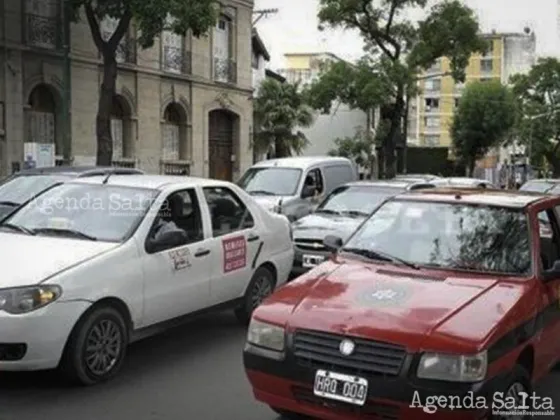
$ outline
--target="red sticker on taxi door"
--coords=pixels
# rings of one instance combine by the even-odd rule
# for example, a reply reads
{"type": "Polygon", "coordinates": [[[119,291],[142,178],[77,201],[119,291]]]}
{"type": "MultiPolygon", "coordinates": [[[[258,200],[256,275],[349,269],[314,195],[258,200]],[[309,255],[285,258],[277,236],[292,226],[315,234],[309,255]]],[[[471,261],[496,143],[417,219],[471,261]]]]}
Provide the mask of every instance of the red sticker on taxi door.
{"type": "Polygon", "coordinates": [[[222,240],[224,258],[223,265],[223,271],[226,273],[240,269],[244,268],[246,265],[246,242],[244,236],[240,236],[232,238],[222,240]]]}

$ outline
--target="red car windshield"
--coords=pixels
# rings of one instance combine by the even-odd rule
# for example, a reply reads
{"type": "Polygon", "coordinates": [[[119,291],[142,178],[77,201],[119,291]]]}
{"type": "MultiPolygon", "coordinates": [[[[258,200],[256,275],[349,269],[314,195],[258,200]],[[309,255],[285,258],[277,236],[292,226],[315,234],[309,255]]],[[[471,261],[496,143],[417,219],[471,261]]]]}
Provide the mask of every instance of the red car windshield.
{"type": "Polygon", "coordinates": [[[375,252],[420,266],[428,266],[452,269],[499,273],[511,275],[527,275],[531,269],[531,260],[529,227],[526,214],[516,209],[476,206],[465,204],[437,203],[402,200],[388,202],[369,218],[349,240],[344,249],[359,253],[375,257],[375,252]]]}

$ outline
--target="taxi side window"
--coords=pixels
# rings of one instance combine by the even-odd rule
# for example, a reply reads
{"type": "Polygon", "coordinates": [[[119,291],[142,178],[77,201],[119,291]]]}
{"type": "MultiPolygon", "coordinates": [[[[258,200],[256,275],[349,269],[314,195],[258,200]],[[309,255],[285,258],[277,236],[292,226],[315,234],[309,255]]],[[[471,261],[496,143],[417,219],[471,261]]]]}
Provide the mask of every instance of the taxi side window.
{"type": "Polygon", "coordinates": [[[214,237],[220,237],[238,231],[254,227],[254,220],[249,210],[234,192],[227,188],[221,187],[205,187],[204,192],[210,211],[213,234],[214,237]]]}
{"type": "Polygon", "coordinates": [[[540,211],[538,215],[540,246],[540,252],[541,262],[544,270],[551,269],[555,261],[560,260],[560,244],[558,234],[557,235],[558,229],[556,218],[552,209],[540,211]]]}
{"type": "Polygon", "coordinates": [[[157,235],[167,230],[174,230],[178,229],[186,232],[186,240],[185,245],[198,242],[204,239],[203,228],[200,208],[195,189],[189,189],[171,193],[164,201],[158,212],[154,225],[150,233],[150,238],[155,239],[157,235]]]}

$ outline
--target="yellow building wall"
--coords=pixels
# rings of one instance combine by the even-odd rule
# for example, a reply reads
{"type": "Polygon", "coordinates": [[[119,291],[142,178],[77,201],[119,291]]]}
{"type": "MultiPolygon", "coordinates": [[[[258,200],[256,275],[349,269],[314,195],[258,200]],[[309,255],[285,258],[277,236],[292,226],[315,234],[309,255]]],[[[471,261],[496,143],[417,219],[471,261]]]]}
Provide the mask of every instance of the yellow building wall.
{"type": "MultiPolygon", "coordinates": [[[[440,147],[451,147],[451,137],[450,132],[455,105],[455,99],[460,97],[456,88],[456,84],[451,76],[445,76],[441,78],[441,89],[438,95],[426,95],[424,87],[425,82],[421,82],[421,103],[419,108],[420,116],[420,122],[419,126],[420,134],[420,145],[426,145],[425,136],[438,133],[434,131],[426,131],[425,122],[425,117],[431,116],[440,118],[440,128],[439,132],[440,138],[440,147]],[[439,112],[426,112],[425,105],[425,97],[431,97],[438,98],[440,103],[439,112]]],[[[484,56],[487,59],[492,58],[492,72],[481,73],[481,61],[483,58],[482,54],[473,54],[466,69],[466,83],[478,80],[482,78],[495,78],[501,81],[503,46],[503,35],[488,36],[492,43],[492,52],[484,56]]],[[[441,73],[447,73],[451,71],[450,60],[445,57],[441,61],[441,73]]]]}
{"type": "Polygon", "coordinates": [[[286,63],[286,68],[296,70],[305,70],[310,68],[311,55],[285,55],[286,63]]]}

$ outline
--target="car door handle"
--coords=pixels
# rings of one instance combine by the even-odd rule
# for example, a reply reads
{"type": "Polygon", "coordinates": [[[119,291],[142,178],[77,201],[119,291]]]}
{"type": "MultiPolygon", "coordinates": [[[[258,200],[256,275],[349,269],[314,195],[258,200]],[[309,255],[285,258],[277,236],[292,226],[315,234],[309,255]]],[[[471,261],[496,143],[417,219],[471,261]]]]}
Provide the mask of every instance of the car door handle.
{"type": "Polygon", "coordinates": [[[198,249],[194,255],[195,257],[200,258],[198,257],[203,257],[210,254],[210,250],[206,249],[198,249]]]}
{"type": "Polygon", "coordinates": [[[259,236],[255,234],[252,234],[248,236],[247,241],[249,242],[253,242],[258,240],[259,238],[259,236]]]}

